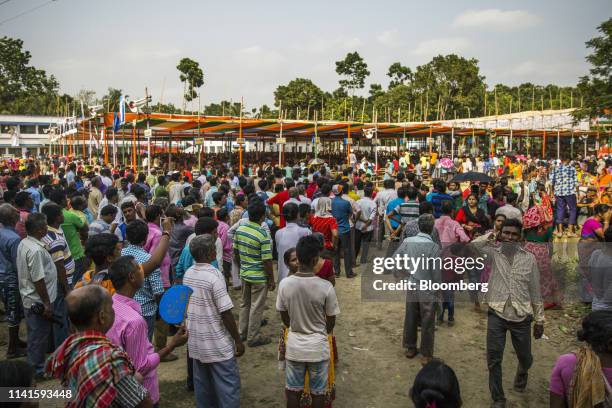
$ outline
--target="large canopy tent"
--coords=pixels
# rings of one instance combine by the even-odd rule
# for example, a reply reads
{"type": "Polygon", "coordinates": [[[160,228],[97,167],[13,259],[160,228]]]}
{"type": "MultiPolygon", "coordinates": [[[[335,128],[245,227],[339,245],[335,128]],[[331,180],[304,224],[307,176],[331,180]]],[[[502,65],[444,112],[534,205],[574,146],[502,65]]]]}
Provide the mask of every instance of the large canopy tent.
{"type": "MultiPolygon", "coordinates": [[[[73,148],[76,155],[80,146],[85,157],[86,145],[95,146],[104,153],[104,161],[109,163],[109,151],[116,151],[117,145],[128,145],[134,166],[137,159],[136,151],[150,149],[153,154],[163,151],[173,152],[172,143],[190,142],[195,146],[209,140],[228,140],[239,144],[240,156],[245,141],[275,141],[279,144],[302,140],[312,140],[315,156],[319,144],[336,143],[335,148],[344,149],[348,159],[352,144],[370,146],[394,140],[398,151],[409,140],[418,140],[430,151],[454,155],[461,145],[479,146],[486,145],[484,151],[493,154],[499,149],[509,150],[521,150],[521,140],[530,141],[525,144],[534,146],[539,139],[539,149],[532,148],[532,154],[543,157],[559,157],[570,148],[574,152],[574,140],[583,141],[585,153],[589,142],[598,146],[600,131],[590,129],[588,121],[575,122],[571,114],[573,109],[560,110],[532,111],[487,117],[421,122],[379,123],[367,123],[352,121],[329,121],[265,119],[225,116],[186,115],[156,113],[126,113],[125,124],[117,132],[112,131],[115,118],[113,113],[80,121],[75,132],[66,132],[49,139],[65,154],[71,155],[73,148]],[[498,140],[504,140],[500,148],[498,140]]],[[[279,162],[283,159],[279,148],[279,162]]],[[[484,149],[477,149],[481,154],[484,149]]]]}

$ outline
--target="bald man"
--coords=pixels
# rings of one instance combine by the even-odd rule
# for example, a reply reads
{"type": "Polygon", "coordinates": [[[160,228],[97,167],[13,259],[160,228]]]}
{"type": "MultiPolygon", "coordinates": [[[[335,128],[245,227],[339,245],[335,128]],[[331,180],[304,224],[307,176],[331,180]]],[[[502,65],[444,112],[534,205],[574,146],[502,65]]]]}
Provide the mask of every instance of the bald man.
{"type": "Polygon", "coordinates": [[[140,382],[143,378],[137,374],[127,354],[119,347],[113,345],[105,334],[112,327],[115,317],[110,294],[103,288],[97,285],[88,285],[72,291],[66,298],[66,302],[69,318],[77,331],[64,341],[49,359],[46,368],[47,373],[60,380],[65,387],[70,387],[79,406],[94,406],[101,408],[113,406],[130,407],[152,407],[153,404],[145,387],[140,382]]]}

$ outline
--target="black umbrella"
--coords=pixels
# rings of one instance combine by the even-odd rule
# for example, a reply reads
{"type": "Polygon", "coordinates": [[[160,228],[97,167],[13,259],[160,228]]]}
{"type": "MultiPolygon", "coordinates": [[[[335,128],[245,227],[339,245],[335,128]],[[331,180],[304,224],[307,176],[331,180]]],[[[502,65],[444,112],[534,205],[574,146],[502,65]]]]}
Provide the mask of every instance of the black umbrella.
{"type": "Polygon", "coordinates": [[[491,183],[495,180],[493,178],[484,173],[478,172],[468,172],[464,173],[460,173],[455,176],[450,182],[464,182],[468,181],[473,182],[487,183],[491,183]]]}

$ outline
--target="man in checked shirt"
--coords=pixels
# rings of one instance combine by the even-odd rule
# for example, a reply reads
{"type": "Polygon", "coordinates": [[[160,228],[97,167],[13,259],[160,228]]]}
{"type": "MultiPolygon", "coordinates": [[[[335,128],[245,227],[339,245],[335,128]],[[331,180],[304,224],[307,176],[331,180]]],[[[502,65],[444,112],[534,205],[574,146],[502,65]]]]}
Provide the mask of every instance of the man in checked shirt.
{"type": "Polygon", "coordinates": [[[563,227],[565,211],[569,209],[568,232],[568,237],[575,237],[575,227],[577,223],[577,202],[576,195],[578,187],[577,173],[575,167],[571,166],[568,158],[564,158],[561,165],[555,168],[551,174],[551,181],[555,198],[555,203],[556,207],[555,214],[555,219],[557,226],[557,237],[563,236],[563,227]]]}
{"type": "Polygon", "coordinates": [[[489,386],[494,408],[502,408],[507,406],[502,383],[502,366],[507,330],[511,335],[512,343],[519,362],[514,380],[514,390],[522,393],[526,389],[529,369],[533,361],[531,350],[531,323],[535,320],[533,331],[534,338],[538,339],[542,337],[544,330],[544,311],[540,288],[540,276],[535,257],[520,246],[522,235],[522,224],[517,219],[506,219],[498,236],[492,235],[490,239],[484,242],[474,242],[470,245],[491,263],[491,273],[485,300],[489,307],[487,329],[487,363],[489,371],[489,386]]]}
{"type": "MultiPolygon", "coordinates": [[[[158,301],[164,291],[160,269],[158,268],[145,278],[143,286],[136,292],[134,299],[140,304],[143,317],[147,323],[148,331],[148,338],[150,342],[154,332],[155,322],[158,305],[158,301]]],[[[126,228],[126,237],[129,242],[128,246],[122,249],[121,256],[132,255],[139,265],[145,263],[151,258],[151,254],[146,251],[143,247],[145,245],[149,231],[146,223],[141,220],[134,220],[129,223],[126,228]]],[[[168,233],[164,231],[163,235],[168,233]]]]}

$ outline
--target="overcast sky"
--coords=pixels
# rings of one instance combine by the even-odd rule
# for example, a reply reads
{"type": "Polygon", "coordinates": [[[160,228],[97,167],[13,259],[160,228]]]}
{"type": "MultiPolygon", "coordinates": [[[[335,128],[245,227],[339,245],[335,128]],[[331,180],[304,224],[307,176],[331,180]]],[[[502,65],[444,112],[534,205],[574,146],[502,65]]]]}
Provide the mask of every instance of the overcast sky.
{"type": "MultiPolygon", "coordinates": [[[[328,0],[293,1],[267,0],[260,1],[136,0],[58,0],[39,9],[0,25],[0,36],[20,37],[33,55],[31,63],[57,76],[63,92],[74,94],[80,89],[94,89],[100,97],[110,85],[134,96],[142,96],[147,85],[156,103],[160,99],[180,105],[182,88],[176,66],[181,57],[189,57],[199,62],[205,72],[205,84],[202,90],[202,105],[223,99],[238,101],[242,95],[248,107],[273,104],[273,89],[297,77],[309,78],[325,90],[331,91],[339,86],[334,62],[357,50],[366,61],[371,72],[364,94],[371,83],[387,84],[387,67],[397,60],[413,69],[441,53],[454,53],[477,59],[488,84],[503,83],[511,85],[529,81],[541,84],[573,85],[587,70],[585,41],[596,35],[596,27],[612,15],[611,0],[488,1],[328,0]]],[[[0,6],[0,22],[44,3],[49,0],[10,0],[0,6]]]]}

